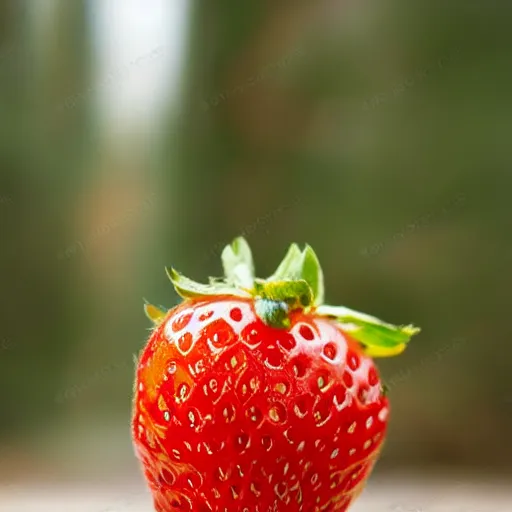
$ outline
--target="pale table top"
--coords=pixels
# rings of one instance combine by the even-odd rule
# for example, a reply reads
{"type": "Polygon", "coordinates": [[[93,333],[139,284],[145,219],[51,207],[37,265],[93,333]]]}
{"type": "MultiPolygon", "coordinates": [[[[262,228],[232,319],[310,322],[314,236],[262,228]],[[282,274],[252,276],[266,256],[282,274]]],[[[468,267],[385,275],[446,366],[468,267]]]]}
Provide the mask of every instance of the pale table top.
{"type": "MultiPolygon", "coordinates": [[[[485,483],[479,478],[465,479],[452,477],[442,480],[406,476],[395,476],[371,482],[350,512],[512,512],[512,479],[503,479],[499,482],[487,477],[485,483]]],[[[14,484],[0,487],[0,512],[153,512],[150,497],[140,481],[127,485],[96,486],[63,484],[28,485],[14,484]]]]}

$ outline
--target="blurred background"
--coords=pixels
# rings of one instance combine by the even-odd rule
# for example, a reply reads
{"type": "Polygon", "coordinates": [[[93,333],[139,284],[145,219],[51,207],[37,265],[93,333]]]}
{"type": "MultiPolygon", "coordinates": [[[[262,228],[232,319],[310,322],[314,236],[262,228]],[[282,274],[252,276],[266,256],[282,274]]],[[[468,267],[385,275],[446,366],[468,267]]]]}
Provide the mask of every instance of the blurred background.
{"type": "Polygon", "coordinates": [[[302,1],[246,0],[239,5],[225,0],[2,0],[0,7],[0,389],[0,511],[64,510],[79,511],[151,510],[130,442],[129,425],[135,354],[144,346],[151,326],[142,311],[143,298],[170,308],[179,301],[163,271],[169,263],[199,281],[221,273],[220,252],[225,244],[242,233],[254,249],[259,276],[270,274],[292,241],[313,245],[326,273],[328,301],[371,313],[394,323],[413,322],[424,329],[403,356],[377,362],[391,393],[393,412],[387,445],[369,489],[354,510],[456,510],[470,495],[459,487],[469,484],[474,494],[464,512],[512,509],[512,481],[512,330],[509,320],[512,239],[510,220],[512,177],[512,80],[510,23],[512,7],[508,2],[302,1]],[[444,484],[445,499],[430,489],[444,484]]]}

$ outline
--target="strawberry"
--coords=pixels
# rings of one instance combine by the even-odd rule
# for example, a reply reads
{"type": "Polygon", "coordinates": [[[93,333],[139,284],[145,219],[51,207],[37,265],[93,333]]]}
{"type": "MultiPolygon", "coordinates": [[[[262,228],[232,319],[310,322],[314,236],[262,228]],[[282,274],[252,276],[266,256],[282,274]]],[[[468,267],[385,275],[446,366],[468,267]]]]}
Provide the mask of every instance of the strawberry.
{"type": "Polygon", "coordinates": [[[243,238],[238,238],[221,253],[226,278],[210,280],[208,286],[197,283],[168,268],[169,277],[184,302],[167,312],[146,303],[146,312],[156,325],[137,363],[132,425],[134,447],[151,490],[156,512],[283,512],[346,511],[363,487],[381,451],[388,420],[389,405],[372,357],[396,355],[404,350],[411,336],[420,330],[412,326],[394,326],[348,308],[323,305],[323,275],[315,252],[308,246],[302,251],[294,243],[274,274],[267,279],[255,279],[251,251],[243,238]]]}

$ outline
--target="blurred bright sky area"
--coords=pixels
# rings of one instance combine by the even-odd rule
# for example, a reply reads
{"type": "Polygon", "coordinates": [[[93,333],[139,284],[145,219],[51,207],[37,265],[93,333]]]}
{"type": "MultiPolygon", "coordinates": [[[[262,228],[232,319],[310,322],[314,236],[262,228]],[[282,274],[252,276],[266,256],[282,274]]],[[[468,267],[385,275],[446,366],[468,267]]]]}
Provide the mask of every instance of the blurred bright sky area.
{"type": "Polygon", "coordinates": [[[185,0],[92,0],[88,3],[93,24],[93,44],[95,71],[95,88],[100,114],[107,130],[129,129],[135,125],[144,125],[148,122],[154,123],[166,110],[162,107],[173,104],[178,87],[186,36],[187,18],[189,2],[185,0]]]}

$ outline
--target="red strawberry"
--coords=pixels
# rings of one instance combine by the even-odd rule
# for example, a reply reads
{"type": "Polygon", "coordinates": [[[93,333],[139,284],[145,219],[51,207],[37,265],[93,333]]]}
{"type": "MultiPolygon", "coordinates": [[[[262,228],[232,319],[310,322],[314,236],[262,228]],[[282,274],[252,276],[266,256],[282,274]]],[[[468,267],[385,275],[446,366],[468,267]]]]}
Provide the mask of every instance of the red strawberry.
{"type": "Polygon", "coordinates": [[[195,283],[171,269],[168,274],[178,293],[186,300],[166,313],[146,304],[146,312],[157,325],[140,357],[136,376],[132,431],[135,448],[154,498],[156,512],[205,511],[226,512],[294,512],[345,511],[362,489],[381,449],[387,424],[389,406],[371,356],[387,356],[401,352],[417,329],[411,326],[397,327],[346,308],[323,305],[323,277],[316,255],[308,245],[302,252],[294,243],[273,276],[265,280],[253,278],[252,256],[245,240],[239,237],[222,254],[226,279],[212,279],[208,286],[195,283]]]}

